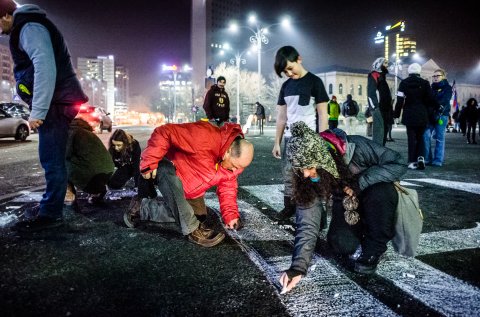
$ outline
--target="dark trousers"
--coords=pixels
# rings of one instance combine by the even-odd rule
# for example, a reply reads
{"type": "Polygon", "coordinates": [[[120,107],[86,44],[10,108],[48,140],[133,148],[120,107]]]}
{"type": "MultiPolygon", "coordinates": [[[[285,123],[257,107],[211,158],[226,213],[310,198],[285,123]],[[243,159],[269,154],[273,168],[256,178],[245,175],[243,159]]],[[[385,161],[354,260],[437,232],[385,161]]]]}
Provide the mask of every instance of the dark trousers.
{"type": "Polygon", "coordinates": [[[52,104],[42,125],[38,128],[39,138],[39,156],[41,165],[45,172],[46,189],[40,202],[40,207],[38,215],[53,218],[58,218],[63,216],[63,205],[66,192],[68,175],[67,177],[66,163],[65,159],[69,125],[74,116],[75,108],[61,105],[52,104]],[[67,112],[72,110],[72,114],[67,112]]]}
{"type": "Polygon", "coordinates": [[[423,143],[423,138],[425,127],[407,126],[406,129],[407,133],[408,145],[408,163],[417,162],[418,156],[425,156],[423,148],[424,148],[423,143]]]}
{"type": "Polygon", "coordinates": [[[109,189],[110,188],[115,189],[119,189],[123,187],[127,182],[129,179],[133,177],[135,181],[135,187],[139,186],[138,185],[138,179],[140,175],[139,176],[138,168],[136,169],[131,165],[126,165],[117,169],[113,174],[108,182],[109,189]]]}
{"type": "Polygon", "coordinates": [[[107,173],[101,173],[94,175],[90,181],[87,184],[83,190],[85,192],[91,194],[98,194],[106,192],[106,185],[111,175],[111,173],[105,174],[107,173]]]}
{"type": "Polygon", "coordinates": [[[385,145],[386,141],[385,136],[385,131],[384,122],[383,118],[379,109],[378,108],[372,111],[373,120],[372,135],[372,140],[378,144],[383,145],[385,145]]]}
{"type": "Polygon", "coordinates": [[[332,211],[332,219],[327,236],[328,243],[336,253],[343,254],[352,254],[360,243],[362,247],[362,253],[367,256],[379,256],[387,250],[387,243],[394,237],[395,212],[398,202],[398,196],[393,183],[377,183],[365,189],[361,194],[359,198],[360,202],[359,210],[360,220],[356,225],[351,226],[344,220],[344,210],[341,199],[334,200],[332,211]]]}
{"type": "Polygon", "coordinates": [[[331,120],[329,119],[328,121],[329,129],[333,129],[338,127],[338,120],[331,120]]]}
{"type": "MultiPolygon", "coordinates": [[[[194,207],[185,198],[183,187],[181,180],[177,177],[175,168],[169,160],[164,159],[158,163],[157,176],[155,180],[151,179],[147,180],[140,176],[138,180],[138,198],[155,198],[157,194],[154,186],[157,185],[164,199],[164,203],[160,211],[154,215],[147,215],[149,219],[143,219],[158,222],[167,221],[172,218],[181,229],[183,234],[187,235],[197,229],[200,223],[195,216],[195,210],[200,213],[201,203],[200,199],[195,200],[194,207]]],[[[206,207],[204,213],[206,215],[206,207]]],[[[202,207],[205,207],[204,202],[202,207]]]]}
{"type": "Polygon", "coordinates": [[[473,141],[471,142],[476,142],[476,121],[475,123],[467,122],[467,128],[466,133],[468,142],[473,141]]]}
{"type": "Polygon", "coordinates": [[[260,135],[263,135],[264,133],[264,123],[265,119],[257,119],[259,127],[260,133],[260,135]]]}

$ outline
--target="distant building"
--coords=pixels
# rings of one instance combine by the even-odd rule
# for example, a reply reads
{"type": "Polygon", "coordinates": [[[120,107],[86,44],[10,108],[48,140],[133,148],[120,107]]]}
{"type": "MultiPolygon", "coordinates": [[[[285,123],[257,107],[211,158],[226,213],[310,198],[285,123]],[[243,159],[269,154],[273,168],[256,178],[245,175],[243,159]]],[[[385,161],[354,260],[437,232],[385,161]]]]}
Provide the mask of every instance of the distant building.
{"type": "Polygon", "coordinates": [[[123,113],[128,110],[129,100],[129,75],[128,70],[125,66],[121,65],[117,65],[115,68],[115,109],[116,113],[123,113]]]}
{"type": "MultiPolygon", "coordinates": [[[[335,95],[339,103],[345,102],[347,94],[351,94],[354,100],[356,100],[361,107],[361,111],[365,111],[367,104],[367,78],[368,74],[371,70],[351,68],[337,65],[322,67],[314,70],[314,73],[321,78],[324,83],[327,92],[329,96],[335,95]]],[[[474,98],[478,99],[480,96],[480,85],[476,85],[463,83],[456,81],[457,99],[460,105],[464,105],[469,98],[474,98]]],[[[436,69],[441,68],[436,62],[431,59],[422,64],[422,68],[421,77],[427,80],[431,83],[433,74],[436,69]]],[[[391,70],[387,77],[387,81],[391,91],[392,97],[395,99],[396,90],[394,70],[391,70]]],[[[400,64],[398,72],[397,87],[400,83],[400,81],[408,76],[407,70],[410,63],[400,64]]],[[[450,84],[453,84],[454,78],[448,77],[448,71],[447,76],[450,84]]]]}
{"type": "Polygon", "coordinates": [[[205,90],[205,85],[206,73],[209,66],[218,64],[219,60],[216,56],[223,43],[222,37],[228,28],[230,22],[237,17],[237,15],[240,10],[240,0],[206,0],[200,1],[196,0],[192,0],[191,48],[192,80],[194,89],[199,90],[194,92],[197,95],[203,95],[205,90]]]}
{"type": "Polygon", "coordinates": [[[384,57],[388,60],[394,62],[394,56],[399,59],[413,55],[416,51],[416,40],[413,35],[405,33],[406,24],[405,21],[400,21],[392,25],[386,26],[384,31],[378,31],[374,39],[375,41],[375,57],[384,57]]]}
{"type": "Polygon", "coordinates": [[[0,102],[10,102],[14,99],[16,94],[15,89],[15,81],[13,73],[13,61],[11,57],[10,50],[8,46],[0,44],[0,78],[1,82],[0,87],[0,102]]]}
{"type": "Polygon", "coordinates": [[[95,106],[100,106],[105,108],[107,112],[111,113],[113,117],[115,113],[115,65],[113,55],[107,56],[99,56],[95,58],[83,57],[79,57],[77,60],[77,67],[82,84],[86,83],[87,86],[91,86],[90,90],[84,88],[85,92],[89,97],[89,103],[95,106]],[[105,100],[105,105],[100,103],[105,100]]]}
{"type": "Polygon", "coordinates": [[[191,107],[193,104],[193,89],[190,72],[177,72],[175,81],[172,73],[163,73],[160,78],[159,87],[160,91],[158,103],[155,105],[156,109],[154,111],[163,113],[169,122],[186,122],[186,119],[193,115],[191,112],[191,107]],[[175,119],[173,117],[175,112],[175,119]]]}

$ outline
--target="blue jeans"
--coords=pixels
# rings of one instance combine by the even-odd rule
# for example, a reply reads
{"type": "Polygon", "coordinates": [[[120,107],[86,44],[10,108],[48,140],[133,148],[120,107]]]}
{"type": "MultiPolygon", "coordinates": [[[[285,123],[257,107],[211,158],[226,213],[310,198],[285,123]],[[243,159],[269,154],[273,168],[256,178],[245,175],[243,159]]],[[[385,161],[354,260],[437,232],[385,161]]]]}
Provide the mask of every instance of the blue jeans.
{"type": "Polygon", "coordinates": [[[445,140],[446,126],[448,122],[448,116],[441,116],[441,120],[444,122],[441,125],[437,123],[428,125],[424,133],[423,138],[424,147],[423,151],[425,162],[433,165],[440,166],[444,163],[445,145],[445,140]],[[432,153],[431,146],[431,138],[433,137],[435,141],[435,148],[432,153]]]}
{"type": "Polygon", "coordinates": [[[63,215],[63,205],[66,192],[67,182],[67,172],[65,159],[69,125],[73,118],[65,114],[66,106],[52,104],[42,125],[38,128],[39,138],[39,156],[41,165],[45,172],[46,189],[40,202],[40,207],[38,215],[51,218],[61,218],[63,215]]]}

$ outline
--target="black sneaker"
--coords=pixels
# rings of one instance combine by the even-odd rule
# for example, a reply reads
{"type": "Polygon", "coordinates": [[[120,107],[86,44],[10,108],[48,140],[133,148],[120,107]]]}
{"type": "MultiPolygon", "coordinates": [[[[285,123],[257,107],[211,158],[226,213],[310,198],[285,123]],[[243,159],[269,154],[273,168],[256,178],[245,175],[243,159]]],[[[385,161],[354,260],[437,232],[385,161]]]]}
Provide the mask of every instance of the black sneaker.
{"type": "Polygon", "coordinates": [[[37,216],[36,218],[26,220],[18,222],[11,228],[11,230],[20,232],[25,233],[30,233],[59,227],[63,225],[64,223],[62,218],[53,218],[41,216],[37,216]]]}
{"type": "Polygon", "coordinates": [[[417,160],[417,169],[420,170],[424,170],[425,168],[425,161],[423,156],[419,156],[417,160]]]}
{"type": "Polygon", "coordinates": [[[103,202],[104,198],[106,194],[106,190],[105,190],[100,193],[96,194],[91,194],[88,199],[88,203],[94,205],[101,205],[103,202]]]}
{"type": "Polygon", "coordinates": [[[375,273],[377,266],[379,262],[379,257],[375,256],[366,256],[362,253],[357,259],[355,262],[354,271],[361,274],[371,274],[375,273]]]}
{"type": "Polygon", "coordinates": [[[37,218],[38,214],[40,211],[40,204],[38,203],[35,203],[27,205],[23,211],[23,217],[28,220],[29,219],[33,219],[37,218]]]}

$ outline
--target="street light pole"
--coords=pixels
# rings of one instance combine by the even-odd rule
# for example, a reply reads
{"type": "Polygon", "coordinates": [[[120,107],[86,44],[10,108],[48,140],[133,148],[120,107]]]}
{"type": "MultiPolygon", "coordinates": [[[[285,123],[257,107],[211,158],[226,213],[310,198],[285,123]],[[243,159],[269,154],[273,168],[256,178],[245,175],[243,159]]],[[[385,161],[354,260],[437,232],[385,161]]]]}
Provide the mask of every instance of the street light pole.
{"type": "Polygon", "coordinates": [[[254,45],[255,45],[257,49],[258,69],[257,71],[258,75],[259,84],[260,84],[261,72],[261,61],[262,43],[266,45],[267,44],[269,43],[269,40],[265,33],[268,33],[266,28],[261,28],[257,23],[256,27],[256,31],[252,29],[249,29],[255,34],[251,36],[250,37],[250,42],[254,45]]]}
{"type": "Polygon", "coordinates": [[[240,64],[245,64],[246,60],[242,58],[242,53],[237,52],[235,55],[235,59],[231,59],[230,62],[233,66],[234,63],[236,67],[237,79],[236,95],[237,109],[237,123],[241,125],[240,112],[240,64]]]}

